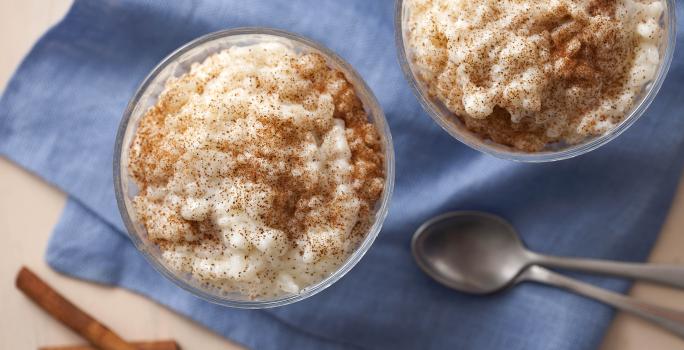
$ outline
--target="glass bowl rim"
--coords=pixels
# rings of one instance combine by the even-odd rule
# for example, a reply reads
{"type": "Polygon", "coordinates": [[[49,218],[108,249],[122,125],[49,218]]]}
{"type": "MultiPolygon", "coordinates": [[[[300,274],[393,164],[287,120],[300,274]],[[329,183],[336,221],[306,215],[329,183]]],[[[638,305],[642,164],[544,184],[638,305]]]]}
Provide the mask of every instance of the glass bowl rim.
{"type": "Polygon", "coordinates": [[[304,36],[283,30],[264,27],[240,27],[212,32],[191,40],[173,51],[161,60],[147,75],[138,86],[127,105],[117,131],[114,148],[113,167],[113,180],[117,205],[129,238],[155,270],[178,286],[194,295],[210,302],[224,306],[247,309],[261,309],[287,305],[310,297],[324,290],[348,273],[361,259],[370,248],[378,235],[388,214],[395,181],[395,158],[392,137],[384,112],[375,95],[362,77],[349,63],[334,52],[323,45],[304,36]],[[272,36],[287,39],[320,53],[340,67],[347,78],[354,81],[353,86],[364,95],[374,114],[374,123],[384,140],[383,144],[385,160],[385,186],[381,197],[376,204],[375,220],[360,245],[356,249],[339,268],[319,282],[305,287],[302,292],[267,300],[239,300],[225,298],[191,284],[165,265],[150,252],[147,244],[142,241],[130,215],[123,191],[123,181],[129,177],[123,175],[126,170],[122,168],[122,150],[124,138],[128,129],[130,119],[137,104],[155,79],[166,67],[187,52],[203,45],[222,38],[243,35],[257,35],[272,36]]]}
{"type": "Polygon", "coordinates": [[[405,77],[426,113],[445,131],[458,141],[477,151],[502,159],[530,163],[552,162],[572,158],[587,153],[604,145],[616,138],[636,122],[646,111],[655,98],[665,79],[673,58],[676,42],[676,9],[675,0],[662,0],[666,5],[667,20],[663,27],[667,36],[665,52],[655,77],[649,89],[635,104],[629,114],[615,127],[607,133],[590,139],[585,142],[555,151],[536,152],[532,153],[506,150],[497,148],[498,144],[490,144],[483,141],[479,136],[475,136],[473,141],[469,136],[453,127],[452,115],[444,115],[420,85],[407,56],[407,49],[403,35],[403,5],[406,0],[395,0],[394,17],[394,32],[397,54],[401,68],[405,77]]]}

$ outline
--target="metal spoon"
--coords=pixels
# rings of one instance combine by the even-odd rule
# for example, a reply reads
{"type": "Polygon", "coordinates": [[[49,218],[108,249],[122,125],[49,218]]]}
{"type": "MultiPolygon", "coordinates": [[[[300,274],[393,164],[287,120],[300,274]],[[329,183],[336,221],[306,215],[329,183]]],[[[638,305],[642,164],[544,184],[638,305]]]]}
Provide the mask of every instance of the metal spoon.
{"type": "Polygon", "coordinates": [[[603,302],[619,309],[630,312],[662,326],[684,338],[684,312],[656,306],[643,302],[566,277],[536,265],[542,265],[646,280],[684,288],[684,268],[672,265],[637,264],[602,261],[587,259],[574,259],[546,256],[526,250],[512,226],[500,217],[480,212],[453,212],[434,217],[419,227],[412,239],[412,252],[419,267],[435,280],[448,287],[464,292],[476,294],[487,294],[499,291],[523,281],[528,281],[547,284],[566,289],[603,302]]]}

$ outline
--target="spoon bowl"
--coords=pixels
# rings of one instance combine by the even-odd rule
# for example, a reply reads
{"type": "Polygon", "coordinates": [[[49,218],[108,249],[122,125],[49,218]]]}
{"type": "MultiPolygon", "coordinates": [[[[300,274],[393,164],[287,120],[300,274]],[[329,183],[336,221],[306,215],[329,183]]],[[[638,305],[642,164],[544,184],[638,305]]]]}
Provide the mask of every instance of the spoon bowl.
{"type": "Polygon", "coordinates": [[[482,212],[466,211],[446,213],[431,219],[419,227],[412,239],[412,251],[414,258],[421,269],[435,280],[448,287],[465,292],[477,294],[487,294],[496,292],[511,285],[517,276],[528,264],[527,252],[512,226],[500,217],[482,212]]]}

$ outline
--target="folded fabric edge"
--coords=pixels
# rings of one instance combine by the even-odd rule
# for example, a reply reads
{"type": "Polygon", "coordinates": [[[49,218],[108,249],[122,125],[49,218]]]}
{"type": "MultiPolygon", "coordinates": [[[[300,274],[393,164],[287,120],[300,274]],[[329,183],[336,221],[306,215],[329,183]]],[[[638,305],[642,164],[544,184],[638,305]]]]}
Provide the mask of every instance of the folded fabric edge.
{"type": "Polygon", "coordinates": [[[43,44],[55,29],[63,23],[74,17],[78,11],[76,9],[78,1],[76,0],[72,2],[72,3],[66,13],[58,20],[47,29],[31,47],[22,58],[19,64],[14,71],[11,76],[4,88],[0,92],[0,105],[4,104],[3,103],[5,92],[9,90],[12,85],[16,84],[15,76],[22,70],[22,68],[27,62],[26,58],[30,56],[34,51],[35,49],[43,44]]]}

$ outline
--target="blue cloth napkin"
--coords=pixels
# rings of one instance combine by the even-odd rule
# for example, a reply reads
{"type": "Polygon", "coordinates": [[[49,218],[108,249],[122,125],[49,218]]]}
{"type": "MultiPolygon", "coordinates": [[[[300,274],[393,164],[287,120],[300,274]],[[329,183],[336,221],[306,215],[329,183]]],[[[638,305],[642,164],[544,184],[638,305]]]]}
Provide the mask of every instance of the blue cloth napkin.
{"type": "MultiPolygon", "coordinates": [[[[684,89],[684,57],[680,49],[661,92],[645,116],[617,140],[592,153],[571,160],[534,165],[504,161],[473,151],[451,138],[426,115],[408,87],[397,63],[393,34],[393,1],[348,0],[190,1],[77,0],[65,19],[38,41],[9,84],[0,103],[0,153],[36,173],[69,194],[69,201],[49,243],[46,260],[53,268],[68,275],[127,288],[147,296],[242,344],[259,349],[379,348],[546,349],[596,349],[613,314],[608,307],[565,292],[529,283],[493,296],[479,297],[460,294],[433,283],[415,267],[409,252],[410,237],[421,222],[437,214],[456,209],[486,210],[510,219],[531,248],[545,253],[636,261],[645,259],[658,233],[678,182],[684,156],[684,89]],[[349,61],[364,77],[384,107],[394,138],[397,162],[396,188],[389,216],[376,243],[362,261],[345,278],[315,297],[289,306],[267,310],[239,310],[220,307],[195,298],[158,275],[127,240],[116,206],[111,179],[114,135],[123,110],[137,85],[158,61],[181,44],[207,32],[240,26],[266,26],[289,30],[320,41],[349,61]]],[[[627,281],[580,276],[594,284],[625,292],[627,281]]]]}

